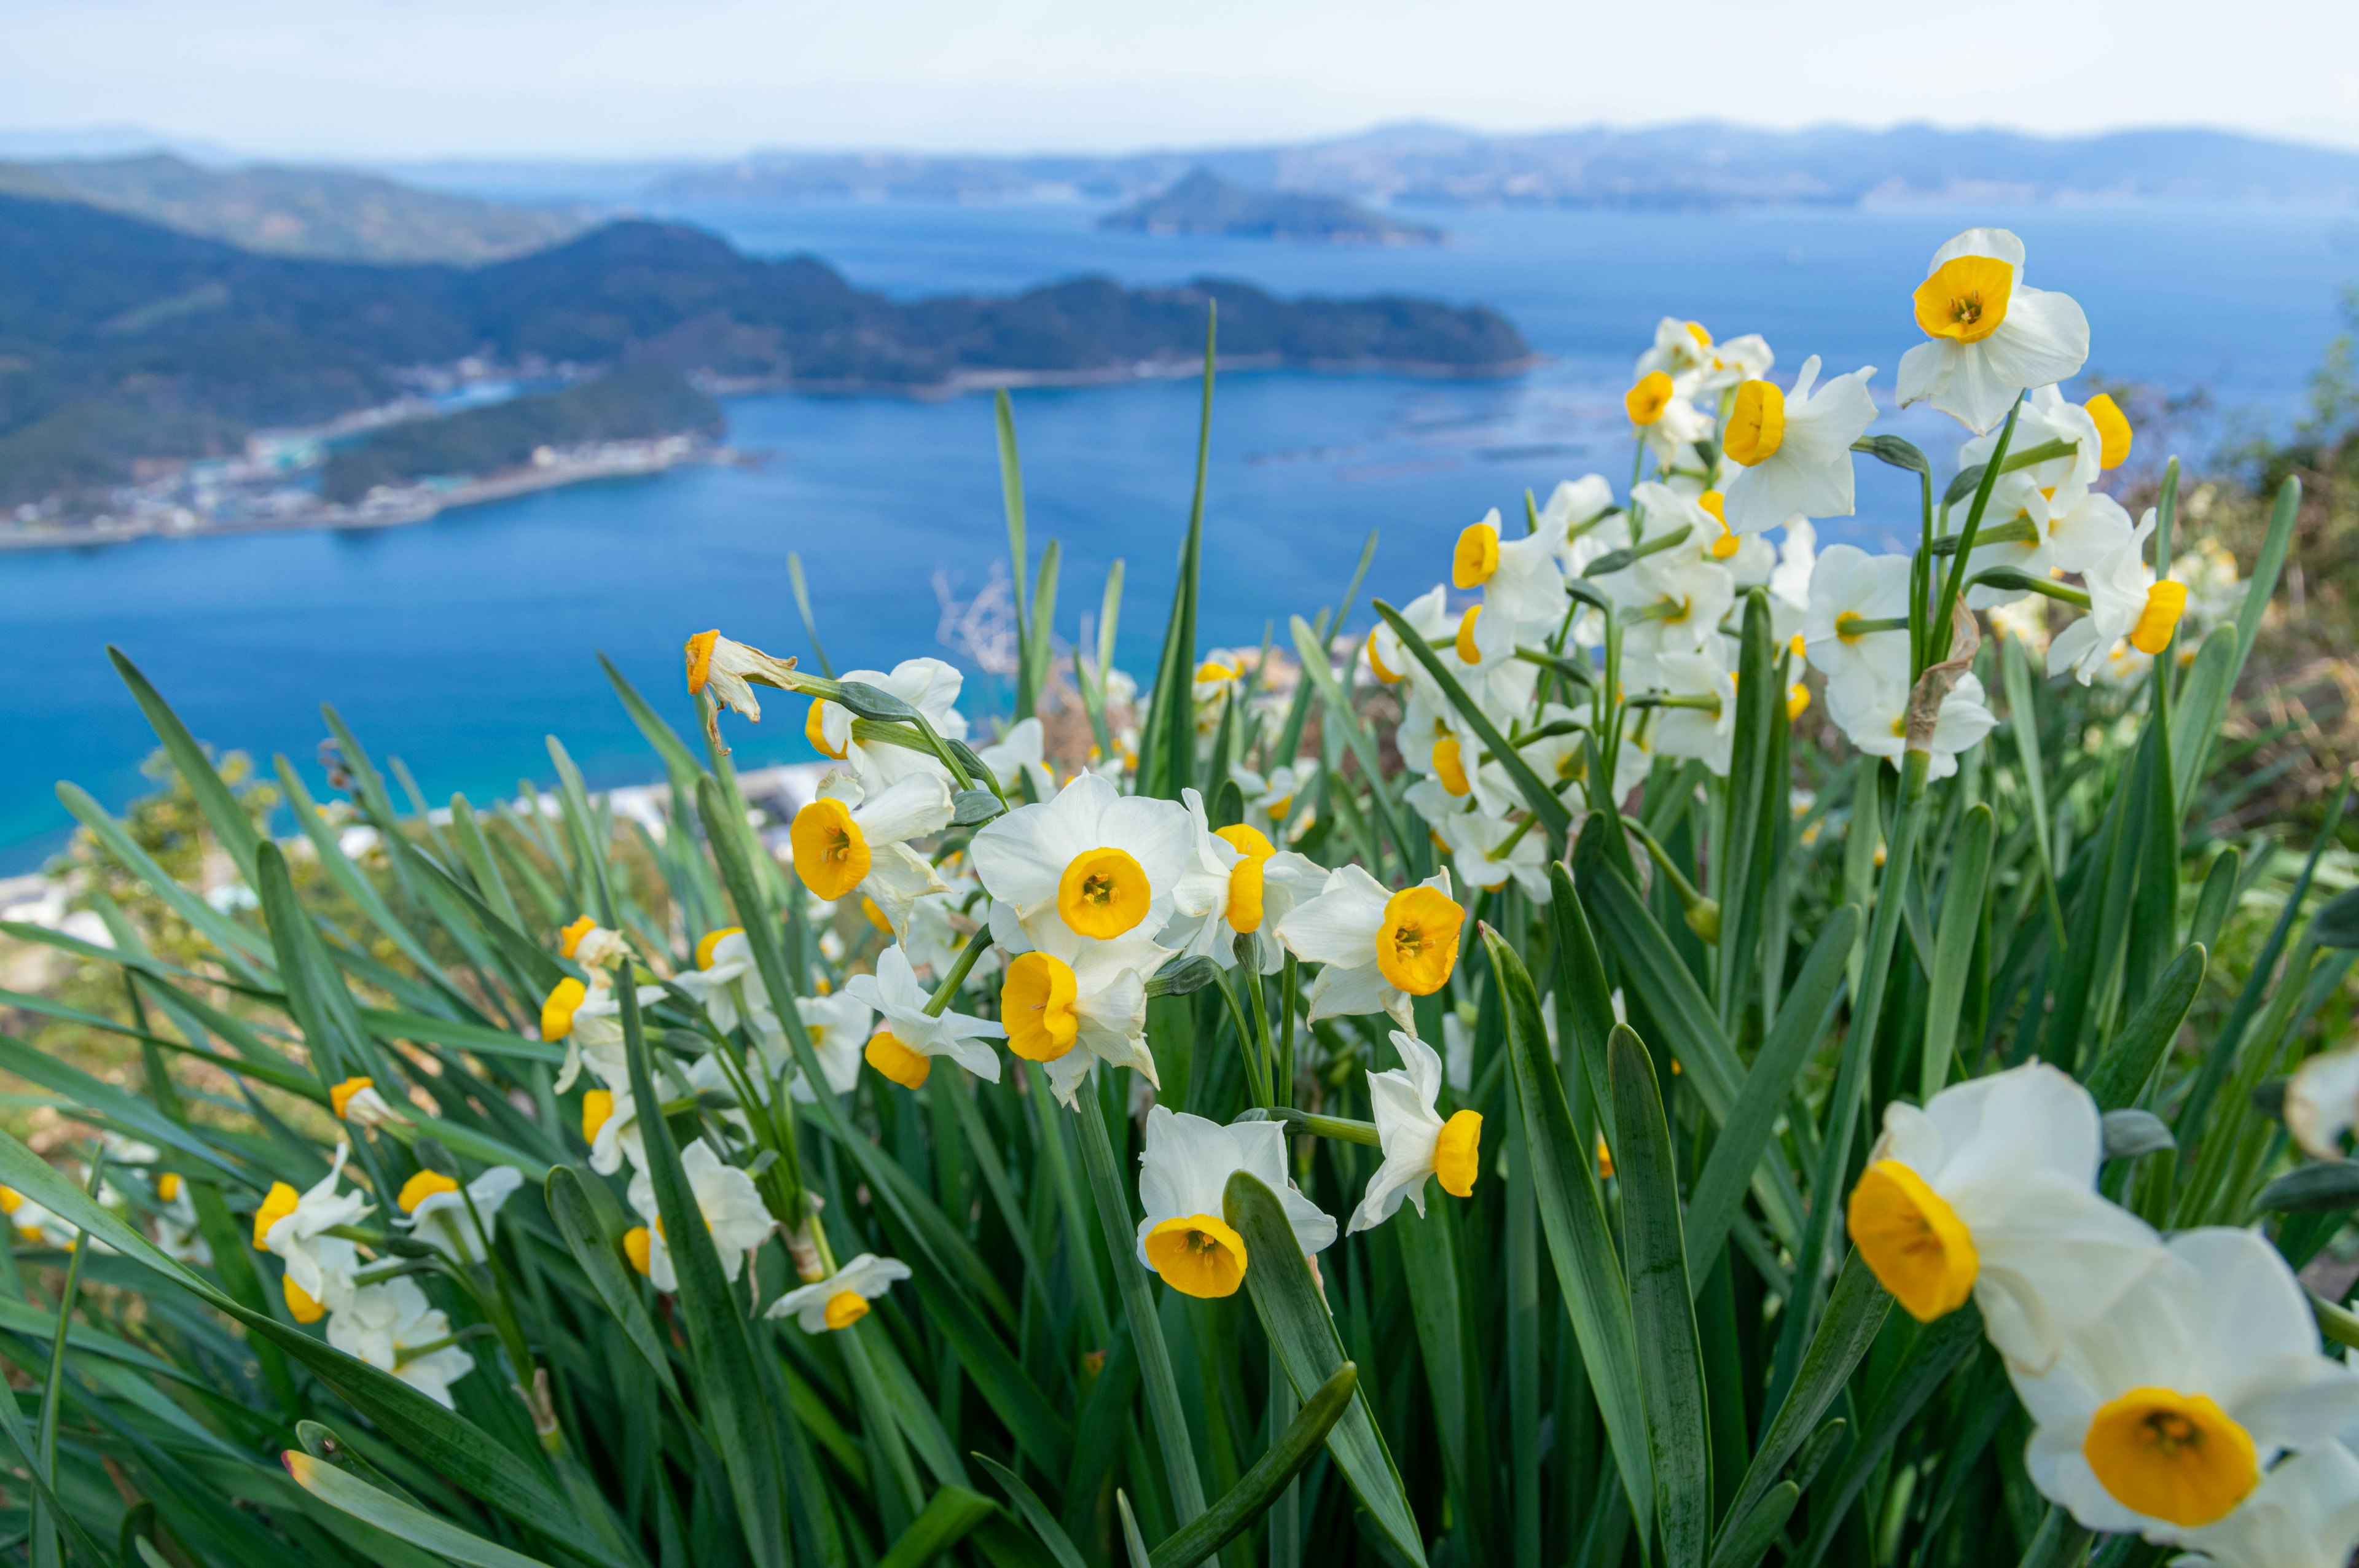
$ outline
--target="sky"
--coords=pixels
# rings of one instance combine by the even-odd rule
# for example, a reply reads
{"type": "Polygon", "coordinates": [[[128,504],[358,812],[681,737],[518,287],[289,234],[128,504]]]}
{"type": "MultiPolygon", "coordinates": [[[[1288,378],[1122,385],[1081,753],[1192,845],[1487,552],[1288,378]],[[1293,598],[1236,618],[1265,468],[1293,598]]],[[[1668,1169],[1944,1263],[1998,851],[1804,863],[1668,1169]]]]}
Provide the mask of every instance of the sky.
{"type": "Polygon", "coordinates": [[[1686,0],[1676,5],[1567,0],[1200,0],[1153,5],[1110,0],[0,0],[0,134],[129,125],[255,157],[396,160],[447,157],[618,158],[724,156],[756,147],[1107,151],[1302,139],[1416,117],[1501,133],[1603,123],[1632,125],[1707,117],[1782,127],[1818,123],[1992,124],[2062,134],[2146,124],[2202,124],[2359,148],[2359,5],[2308,0],[1981,0],[1974,5],[1835,0],[1686,0]]]}

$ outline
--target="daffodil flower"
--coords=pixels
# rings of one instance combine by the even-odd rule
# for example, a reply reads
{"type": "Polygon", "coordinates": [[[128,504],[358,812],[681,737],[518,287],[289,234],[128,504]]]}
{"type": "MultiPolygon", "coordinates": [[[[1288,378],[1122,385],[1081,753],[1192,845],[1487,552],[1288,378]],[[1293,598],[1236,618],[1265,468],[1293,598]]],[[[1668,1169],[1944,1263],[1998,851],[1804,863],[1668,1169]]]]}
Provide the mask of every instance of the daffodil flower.
{"type": "Polygon", "coordinates": [[[1159,938],[1181,957],[1210,957],[1225,969],[1237,965],[1237,939],[1251,937],[1256,973],[1274,973],[1283,963],[1283,949],[1275,937],[1275,927],[1325,872],[1300,854],[1279,850],[1261,829],[1244,823],[1212,830],[1199,792],[1183,789],[1183,803],[1190,816],[1193,862],[1181,879],[1175,901],[1175,914],[1159,938]]]}
{"type": "Polygon", "coordinates": [[[1147,1111],[1138,1192],[1145,1216],[1136,1236],[1138,1260],[1180,1292],[1202,1299],[1228,1296],[1239,1289],[1250,1262],[1244,1238],[1224,1218],[1225,1188],[1230,1176],[1243,1169],[1261,1180],[1277,1195],[1304,1256],[1318,1252],[1334,1241],[1336,1224],[1295,1187],[1288,1173],[1283,1124],[1270,1121],[1222,1124],[1157,1105],[1147,1111]]]}
{"type": "MultiPolygon", "coordinates": [[[[1906,716],[1910,693],[1905,684],[1867,670],[1852,670],[1827,682],[1827,713],[1855,747],[1867,754],[1884,757],[1897,766],[1907,747],[1906,716]]],[[[1967,672],[1944,697],[1930,741],[1929,781],[1947,778],[1957,773],[1957,757],[1978,743],[1997,725],[1996,718],[1988,708],[1986,691],[1977,677],[1967,672]]]]}
{"type": "MultiPolygon", "coordinates": [[[[830,757],[849,762],[871,788],[881,788],[909,773],[924,773],[949,777],[940,762],[930,754],[885,742],[860,741],[853,736],[853,714],[839,703],[815,698],[806,719],[806,734],[816,749],[830,757]]],[[[968,723],[956,706],[964,677],[955,666],[929,656],[899,662],[892,671],[853,670],[840,676],[842,683],[872,686],[919,711],[937,733],[948,739],[965,739],[968,723]]]]}
{"type": "Polygon", "coordinates": [[[1875,370],[1869,366],[1816,385],[1821,361],[1814,355],[1805,362],[1790,391],[1783,392],[1768,380],[1748,380],[1738,386],[1723,436],[1724,456],[1741,468],[1723,486],[1727,526],[1736,534],[1757,534],[1799,515],[1816,518],[1851,515],[1855,509],[1853,446],[1877,416],[1875,402],[1866,386],[1875,370]]]}
{"type": "MultiPolygon", "coordinates": [[[[602,982],[585,990],[578,980],[560,980],[543,1007],[542,1039],[564,1039],[566,1054],[554,1085],[555,1093],[568,1093],[585,1066],[609,1087],[627,1085],[628,1074],[620,1002],[600,971],[592,971],[602,982]]],[[[636,988],[636,1003],[644,1010],[668,995],[663,986],[648,985],[636,988]]]]}
{"type": "Polygon", "coordinates": [[[1190,847],[1189,816],[1180,803],[1117,794],[1111,782],[1087,773],[1072,780],[1051,801],[1020,806],[978,830],[969,851],[977,873],[995,900],[1011,904],[1017,918],[1028,925],[1050,912],[1078,935],[1105,941],[1141,928],[1155,933],[1169,915],[1174,887],[1187,867],[1190,847]]]}
{"type": "Polygon", "coordinates": [[[2156,528],[2156,513],[2150,508],[2129,538],[2083,575],[2091,603],[2090,612],[2058,634],[2049,646],[2048,673],[2053,676],[2070,668],[2084,686],[2092,682],[2118,642],[2125,638],[2138,652],[2153,656],[2168,647],[2188,598],[2186,585],[2169,579],[2158,579],[2144,559],[2145,545],[2156,528]]]}
{"type": "Polygon", "coordinates": [[[1027,928],[996,905],[993,913],[994,939],[1009,954],[1003,975],[1000,1013],[1011,1052],[1045,1067],[1052,1091],[1065,1105],[1073,1106],[1078,1087],[1096,1061],[1136,1070],[1151,1085],[1159,1085],[1155,1063],[1146,1040],[1147,983],[1174,955],[1173,949],[1136,932],[1103,942],[1080,937],[1060,921],[1043,920],[1027,928]]]}
{"type": "Polygon", "coordinates": [[[1368,1093],[1384,1157],[1348,1224],[1347,1234],[1370,1228],[1390,1218],[1405,1198],[1425,1216],[1424,1183],[1429,1175],[1438,1177],[1443,1190],[1455,1197],[1470,1197],[1478,1175],[1482,1117],[1472,1109],[1460,1109],[1445,1120],[1436,1108],[1444,1077],[1442,1061],[1430,1046],[1408,1032],[1393,1031],[1390,1037],[1404,1064],[1401,1068],[1367,1073],[1368,1093]]]}
{"type": "Polygon", "coordinates": [[[352,1076],[331,1087],[330,1097],[332,1112],[341,1120],[365,1128],[376,1128],[398,1118],[398,1114],[375,1088],[373,1079],[365,1076],[352,1076]]]}
{"type": "Polygon", "coordinates": [[[1909,643],[1908,628],[1910,558],[1897,555],[1871,556],[1853,546],[1836,545],[1818,555],[1810,579],[1810,602],[1801,631],[1809,663],[1832,679],[1863,673],[1880,681],[1908,683],[1909,643]]]}
{"type": "Polygon", "coordinates": [[[2054,1365],[2069,1336],[2095,1329],[2114,1303],[2165,1260],[2154,1230],[2094,1190],[2104,1141],[2097,1106],[2086,1090],[2052,1066],[2035,1063],[1943,1089],[1921,1109],[1896,1100],[1886,1107],[1884,1130],[1849,1201],[1849,1230],[1865,1262],[1908,1313],[1928,1323],[1975,1299],[1992,1343],[2013,1367],[2034,1376],[2054,1365]]]}
{"type": "Polygon", "coordinates": [[[274,1183],[255,1214],[252,1236],[256,1250],[273,1252],[285,1262],[288,1301],[300,1321],[315,1321],[322,1305],[332,1308],[350,1290],[357,1259],[353,1241],[323,1234],[333,1227],[350,1225],[373,1210],[366,1194],[357,1189],[340,1195],[337,1190],[350,1147],[340,1141],[327,1176],[299,1195],[288,1183],[274,1183]],[[310,1303],[308,1309],[297,1301],[298,1292],[310,1303]]]}
{"type": "Polygon", "coordinates": [[[947,1056],[978,1076],[996,1083],[1001,1069],[998,1056],[984,1041],[1004,1037],[1006,1032],[1000,1023],[945,1009],[938,1017],[926,1012],[931,997],[919,982],[903,949],[896,944],[879,954],[874,974],[854,975],[844,983],[843,993],[881,1015],[881,1026],[865,1045],[864,1058],[883,1075],[913,1089],[925,1083],[933,1056],[947,1056]]]}
{"type": "MultiPolygon", "coordinates": [[[[722,1160],[701,1136],[680,1149],[681,1168],[717,1251],[726,1280],[735,1281],[754,1250],[762,1246],[777,1225],[746,1172],[722,1160]]],[[[626,1195],[630,1206],[647,1223],[625,1237],[625,1249],[633,1263],[661,1292],[676,1290],[677,1281],[650,1175],[643,1169],[633,1177],[626,1195]]]]}
{"type": "MultiPolygon", "coordinates": [[[[824,997],[798,999],[795,1006],[831,1090],[838,1095],[851,1092],[856,1085],[863,1049],[875,1015],[872,1009],[857,998],[841,991],[824,997]]],[[[799,1068],[788,1085],[790,1096],[806,1103],[817,1098],[799,1068]]]]}
{"type": "Polygon", "coordinates": [[[630,956],[626,941],[619,932],[598,925],[591,915],[583,914],[560,932],[560,955],[591,970],[611,969],[625,963],[630,956]]]}
{"type": "Polygon", "coordinates": [[[1323,966],[1309,994],[1309,1020],[1386,1011],[1405,1027],[1412,1027],[1411,998],[1438,992],[1447,982],[1457,960],[1463,912],[1454,900],[1447,870],[1410,888],[1391,893],[1361,866],[1349,864],[1332,870],[1320,893],[1294,909],[1280,924],[1277,935],[1300,960],[1323,966]]]}
{"type": "Polygon", "coordinates": [[[1266,776],[1241,763],[1231,764],[1230,776],[1244,795],[1246,823],[1268,836],[1277,836],[1283,827],[1289,838],[1298,837],[1311,825],[1309,812],[1294,816],[1296,800],[1312,785],[1321,766],[1316,758],[1302,758],[1272,769],[1266,776]]]}
{"type": "MultiPolygon", "coordinates": [[[[214,1256],[201,1232],[188,1184],[178,1173],[167,1172],[158,1174],[153,1187],[160,1207],[156,1219],[156,1239],[158,1249],[176,1260],[211,1268],[214,1256]]],[[[0,1208],[7,1207],[5,1189],[0,1189],[0,1208]]]]}
{"type": "Polygon", "coordinates": [[[5,1214],[16,1234],[27,1243],[67,1249],[74,1245],[78,1230],[41,1205],[11,1188],[0,1185],[0,1214],[5,1214]]]}
{"type": "Polygon", "coordinates": [[[2037,1488],[2092,1530],[2142,1533],[2150,1542],[2191,1544],[2191,1533],[2228,1519],[2251,1498],[2280,1454],[2325,1447],[2359,1416],[2359,1374],[2321,1354],[2318,1326],[2305,1292],[2276,1247],[2258,1234],[2224,1227],[2183,1231],[2167,1243],[2168,1257],[2086,1328],[2068,1337],[2051,1370],[2035,1377],[2009,1368],[2016,1390],[2035,1426],[2024,1462],[2037,1488]]]}
{"type": "Polygon", "coordinates": [[[744,930],[739,927],[725,927],[705,934],[694,949],[695,968],[682,970],[673,978],[673,984],[698,1001],[712,1026],[725,1035],[734,1031],[741,1022],[750,1022],[761,1037],[783,1039],[782,1031],[744,930]]]}
{"type": "Polygon", "coordinates": [[[358,1287],[328,1322],[325,1336],[334,1348],[391,1373],[446,1408],[455,1408],[449,1385],[473,1370],[477,1363],[463,1346],[447,1344],[426,1349],[451,1337],[452,1329],[444,1312],[432,1306],[416,1281],[398,1276],[383,1283],[358,1287]]]}
{"type": "Polygon", "coordinates": [[[2173,1568],[2344,1568],[2359,1546],[2359,1460],[2340,1440],[2307,1449],[2272,1467],[2243,1504],[2216,1524],[2177,1532],[2177,1542],[2197,1555],[2174,1558],[2173,1568]]]}
{"type": "Polygon", "coordinates": [[[884,1296],[894,1282],[912,1277],[910,1268],[901,1260],[863,1253],[845,1263],[832,1275],[784,1293],[762,1314],[770,1320],[793,1315],[806,1335],[849,1328],[870,1312],[869,1302],[884,1296]]]}
{"type": "Polygon", "coordinates": [[[1570,552],[1593,529],[1590,526],[1614,507],[1611,483],[1599,474],[1590,473],[1576,481],[1560,481],[1540,510],[1541,528],[1559,543],[1560,550],[1567,554],[1566,570],[1578,571],[1569,559],[1570,552]]]}
{"type": "Polygon", "coordinates": [[[589,1146],[592,1169],[601,1174],[614,1174],[627,1158],[634,1171],[644,1170],[647,1162],[642,1130],[636,1117],[635,1094],[626,1080],[617,1088],[586,1090],[582,1108],[582,1134],[589,1146]]]}
{"type": "Polygon", "coordinates": [[[523,1173],[513,1165],[489,1167],[467,1185],[463,1196],[453,1178],[424,1170],[406,1184],[397,1202],[408,1218],[393,1222],[411,1228],[416,1238],[429,1243],[451,1260],[470,1264],[484,1261],[487,1243],[496,1238],[496,1217],[503,1206],[523,1184],[523,1173]],[[477,1232],[477,1217],[487,1234],[477,1232]]]}
{"type": "Polygon", "coordinates": [[[1452,555],[1452,585],[1461,589],[1482,588],[1485,612],[1516,624],[1551,631],[1563,613],[1566,597],[1560,557],[1564,543],[1563,524],[1543,514],[1535,531],[1511,540],[1502,538],[1500,514],[1495,507],[1482,519],[1462,531],[1452,555]]]}
{"type": "Polygon", "coordinates": [[[761,710],[752,688],[756,684],[791,690],[787,678],[795,669],[794,659],[777,659],[758,649],[723,637],[715,628],[691,636],[685,644],[685,671],[689,692],[694,697],[711,686],[715,701],[705,716],[706,735],[717,751],[727,753],[719,738],[718,714],[725,707],[758,723],[761,710]]]}
{"type": "Polygon", "coordinates": [[[2088,355],[2089,328],[2081,307],[2067,295],[2030,288],[2021,282],[2025,253],[2021,240],[2006,230],[1978,228],[1962,232],[1934,253],[1927,278],[1914,295],[1917,321],[1930,341],[1908,351],[1900,362],[1898,394],[1903,406],[1927,400],[1978,434],[1995,426],[2026,390],[2060,383],[2079,373],[2088,355]]]}
{"type": "Polygon", "coordinates": [[[2342,1139],[2359,1120],[2359,1046],[2314,1054],[2303,1062],[2288,1081],[2284,1104],[2285,1124],[2301,1151],[2316,1161],[2343,1159],[2342,1139]]]}
{"type": "Polygon", "coordinates": [[[1046,800],[1055,792],[1053,779],[1045,762],[1045,730],[1038,717],[1027,717],[1009,727],[996,742],[978,749],[977,755],[1005,790],[1015,792],[1022,780],[1029,780],[1036,799],[1046,800]]]}
{"type": "Polygon", "coordinates": [[[1651,346],[1638,357],[1634,373],[1638,381],[1658,373],[1674,380],[1709,371],[1714,364],[1714,344],[1711,333],[1700,323],[1668,315],[1659,319],[1651,346]]]}
{"type": "Polygon", "coordinates": [[[1713,427],[1712,417],[1697,407],[1692,397],[1701,385],[1701,377],[1692,373],[1679,379],[1659,369],[1640,375],[1625,395],[1625,406],[1632,426],[1659,465],[1668,470],[1692,454],[1693,444],[1710,435],[1713,427]]]}
{"type": "Polygon", "coordinates": [[[949,890],[927,859],[908,847],[908,840],[935,834],[950,825],[955,810],[948,784],[935,773],[912,773],[872,792],[853,773],[838,770],[821,780],[816,798],[798,811],[789,834],[797,875],[815,896],[831,902],[860,892],[874,900],[885,913],[897,939],[906,936],[909,910],[918,898],[949,890]]]}

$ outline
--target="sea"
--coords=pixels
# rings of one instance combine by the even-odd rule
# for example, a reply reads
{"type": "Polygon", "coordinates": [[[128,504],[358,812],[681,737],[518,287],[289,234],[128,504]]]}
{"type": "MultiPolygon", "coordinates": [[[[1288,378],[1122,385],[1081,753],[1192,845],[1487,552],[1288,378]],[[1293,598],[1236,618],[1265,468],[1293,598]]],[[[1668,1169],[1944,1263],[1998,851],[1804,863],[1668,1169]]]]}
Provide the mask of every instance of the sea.
{"type": "MultiPolygon", "coordinates": [[[[1782,380],[1815,353],[1832,374],[1870,365],[1887,408],[1899,353],[1917,341],[1908,297],[1935,246],[1963,226],[2010,226],[2028,247],[2027,283],[2073,294],[2093,327],[2087,376],[2151,389],[2177,410],[2168,429],[2141,431],[2140,461],[2174,444],[2190,461],[2293,421],[2359,265],[2359,213],[2347,209],[2123,206],[1763,210],[1718,213],[1508,209],[1442,213],[1444,244],[1369,249],[1097,232],[1092,205],[737,204],[664,211],[760,254],[814,254],[863,287],[903,297],[1013,290],[1087,273],[1147,285],[1220,276],[1291,295],[1416,294],[1502,309],[1546,358],[1524,375],[1488,382],[1257,371],[1219,380],[1206,490],[1201,632],[1205,645],[1251,644],[1338,600],[1372,535],[1368,593],[1403,600],[1445,577],[1451,542],[1467,523],[1591,470],[1626,484],[1633,453],[1619,400],[1663,315],[1769,339],[1782,380]]],[[[0,876],[38,869],[71,829],[54,786],[70,779],[114,809],[156,786],[140,768],[157,742],[106,658],[110,643],[135,661],[203,741],[269,767],[283,753],[322,792],[321,704],[332,704],[381,764],[398,754],[437,804],[462,791],[478,803],[553,779],[547,738],[559,737],[594,786],[655,780],[661,772],[600,672],[602,651],[686,733],[694,722],[681,680],[681,643],[704,628],[814,664],[789,587],[788,555],[800,556],[824,648],[841,671],[934,654],[967,663],[966,707],[988,733],[1008,685],[952,646],[1006,566],[991,399],[767,395],[728,399],[729,441],[756,460],[539,492],[395,529],[147,540],[99,549],[0,555],[0,876]]],[[[1032,553],[1060,544],[1057,635],[1076,638],[1122,562],[1118,662],[1147,674],[1170,598],[1194,472],[1201,387],[1177,379],[1015,393],[1032,553]]],[[[1821,538],[1902,548],[1915,531],[1914,481],[1863,460],[1858,515],[1823,525],[1821,538]]],[[[740,766],[809,759],[799,703],[780,697],[759,724],[726,723],[740,766]]],[[[1949,469],[1961,430],[1921,408],[1884,419],[1949,469]]]]}

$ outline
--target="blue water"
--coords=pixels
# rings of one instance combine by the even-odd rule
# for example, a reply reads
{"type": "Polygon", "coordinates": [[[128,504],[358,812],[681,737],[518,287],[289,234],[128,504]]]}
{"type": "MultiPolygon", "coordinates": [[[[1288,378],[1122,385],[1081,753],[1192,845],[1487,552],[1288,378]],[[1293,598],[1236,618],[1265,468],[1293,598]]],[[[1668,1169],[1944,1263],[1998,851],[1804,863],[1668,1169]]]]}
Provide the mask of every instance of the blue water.
{"type": "MultiPolygon", "coordinates": [[[[962,599],[983,586],[1005,549],[989,402],[766,396],[732,400],[731,440],[768,461],[552,492],[375,535],[285,534],[0,557],[0,872],[29,869],[61,844],[69,821],[51,790],[67,777],[116,807],[146,788],[136,765],[155,743],[103,653],[120,643],[208,742],[294,760],[318,789],[319,703],[332,700],[379,758],[400,753],[434,799],[462,789],[479,801],[551,773],[543,737],[558,733],[594,784],[648,779],[657,771],[595,665],[601,648],[685,728],[679,644],[708,625],[782,654],[806,651],[787,584],[787,552],[802,554],[830,652],[842,667],[939,652],[937,576],[962,599]]],[[[1226,377],[1215,407],[1207,517],[1203,639],[1208,643],[1258,642],[1265,624],[1334,602],[1370,529],[1382,535],[1371,588],[1397,599],[1430,585],[1466,521],[1590,469],[1627,477],[1618,397],[1658,315],[1693,315],[1719,333],[1766,332],[1786,373],[1816,351],[1836,371],[1871,362],[1887,396],[1899,353],[1916,340],[1907,299],[1932,247],[1968,222],[2008,223],[2030,246],[2029,281],[2075,294],[2093,323],[2092,373],[2211,396],[2215,406],[2280,423],[2296,408],[2345,282],[2359,276],[2359,224],[2341,211],[2085,209],[1650,214],[1501,211],[1449,215],[1450,243],[1431,249],[1337,249],[1095,233],[1083,206],[958,207],[700,207],[678,212],[761,252],[810,251],[893,295],[1001,291],[1091,270],[1141,283],[1221,274],[1290,293],[1413,292],[1499,307],[1551,361],[1520,379],[1483,384],[1268,373],[1226,377]]],[[[1095,607],[1109,561],[1126,561],[1122,657],[1135,670],[1153,657],[1191,482],[1198,388],[1178,382],[1017,394],[1034,543],[1064,542],[1063,633],[1095,607]]],[[[1914,527],[1914,489],[1864,465],[1860,517],[1829,535],[1897,546],[1914,527]]],[[[807,757],[794,704],[729,730],[743,765],[807,757]]],[[[1923,413],[1886,421],[1947,461],[1955,427],[1923,413]]]]}

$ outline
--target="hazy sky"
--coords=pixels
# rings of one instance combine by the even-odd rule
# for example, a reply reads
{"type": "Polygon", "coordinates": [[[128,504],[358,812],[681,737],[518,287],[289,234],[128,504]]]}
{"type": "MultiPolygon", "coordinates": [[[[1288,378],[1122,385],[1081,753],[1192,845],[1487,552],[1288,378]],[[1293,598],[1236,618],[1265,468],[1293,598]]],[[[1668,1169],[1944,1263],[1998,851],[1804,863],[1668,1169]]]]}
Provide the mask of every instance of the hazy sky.
{"type": "Polygon", "coordinates": [[[1413,116],[1500,130],[1712,116],[1771,125],[1918,119],[2070,132],[2132,124],[2203,124],[2359,146],[2359,7],[2349,1],[1988,0],[1971,5],[1832,0],[1688,0],[1677,5],[1555,0],[1197,0],[1150,5],[1109,0],[0,0],[0,131],[133,124],[275,157],[712,155],[757,146],[1103,150],[1311,136],[1413,116]]]}

